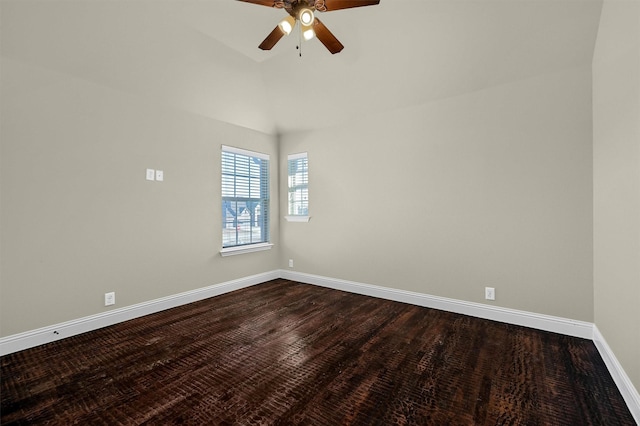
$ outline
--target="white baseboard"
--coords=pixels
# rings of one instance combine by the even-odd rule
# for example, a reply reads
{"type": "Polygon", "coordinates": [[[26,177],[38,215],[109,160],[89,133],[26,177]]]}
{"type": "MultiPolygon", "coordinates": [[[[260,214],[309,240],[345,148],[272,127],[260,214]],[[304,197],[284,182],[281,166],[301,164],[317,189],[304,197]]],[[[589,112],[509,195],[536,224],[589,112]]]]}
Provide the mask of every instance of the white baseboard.
{"type": "Polygon", "coordinates": [[[275,279],[280,278],[280,271],[275,270],[270,272],[255,275],[234,280],[141,303],[45,327],[5,337],[0,339],[0,356],[26,349],[108,326],[175,307],[212,297],[275,279]]]}
{"type": "Polygon", "coordinates": [[[348,281],[285,270],[281,270],[281,277],[296,281],[350,292],[380,298],[431,308],[517,325],[588,339],[593,339],[593,327],[592,323],[517,310],[435,296],[419,293],[348,281]]]}
{"type": "Polygon", "coordinates": [[[594,335],[593,340],[612,377],[623,397],[636,422],[640,425],[640,395],[614,354],[596,325],[594,325],[594,335]]]}

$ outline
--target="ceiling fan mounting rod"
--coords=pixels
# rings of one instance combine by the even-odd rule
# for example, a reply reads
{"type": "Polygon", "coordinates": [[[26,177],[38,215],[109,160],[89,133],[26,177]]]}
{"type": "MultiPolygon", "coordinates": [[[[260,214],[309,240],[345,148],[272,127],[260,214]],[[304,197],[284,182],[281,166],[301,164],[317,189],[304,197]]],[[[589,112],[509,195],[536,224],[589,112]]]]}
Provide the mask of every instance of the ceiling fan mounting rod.
{"type": "Polygon", "coordinates": [[[322,12],[328,11],[327,10],[325,0],[315,0],[314,8],[319,11],[322,12]]]}
{"type": "Polygon", "coordinates": [[[284,8],[291,14],[292,14],[303,9],[319,10],[316,6],[317,3],[321,3],[320,7],[325,9],[320,11],[324,11],[327,9],[324,5],[324,0],[293,0],[289,1],[285,1],[285,5],[284,8]]]}

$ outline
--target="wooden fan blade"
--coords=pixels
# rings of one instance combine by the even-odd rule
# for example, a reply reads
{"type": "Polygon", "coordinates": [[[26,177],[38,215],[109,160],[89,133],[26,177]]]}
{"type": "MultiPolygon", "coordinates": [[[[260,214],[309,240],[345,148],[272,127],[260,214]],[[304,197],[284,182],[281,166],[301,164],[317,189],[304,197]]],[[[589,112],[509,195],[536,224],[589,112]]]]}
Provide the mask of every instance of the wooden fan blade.
{"type": "Polygon", "coordinates": [[[315,18],[313,26],[313,29],[317,38],[322,42],[329,51],[333,54],[340,52],[344,47],[342,44],[329,30],[318,18],[315,18]]]}
{"type": "MultiPolygon", "coordinates": [[[[324,7],[326,11],[331,11],[350,8],[361,7],[365,6],[378,5],[380,2],[380,0],[324,0],[324,7]]],[[[319,11],[323,11],[322,8],[318,8],[319,11]]]]}
{"type": "Polygon", "coordinates": [[[236,0],[239,1],[265,6],[272,7],[278,7],[276,3],[283,3],[272,0],[236,0]]]}
{"type": "Polygon", "coordinates": [[[260,49],[265,50],[271,50],[275,45],[285,34],[277,25],[272,32],[267,36],[259,46],[260,49]]]}

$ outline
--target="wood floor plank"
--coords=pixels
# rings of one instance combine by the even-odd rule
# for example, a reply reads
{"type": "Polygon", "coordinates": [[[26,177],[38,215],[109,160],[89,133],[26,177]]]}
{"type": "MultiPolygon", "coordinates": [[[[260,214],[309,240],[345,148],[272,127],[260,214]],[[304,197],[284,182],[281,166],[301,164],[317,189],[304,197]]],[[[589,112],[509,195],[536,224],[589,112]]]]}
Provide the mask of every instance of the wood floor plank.
{"type": "Polygon", "coordinates": [[[591,341],[283,280],[280,279],[1,357],[1,424],[81,424],[128,425],[151,424],[252,425],[635,425],[632,417],[596,349],[591,341]]]}

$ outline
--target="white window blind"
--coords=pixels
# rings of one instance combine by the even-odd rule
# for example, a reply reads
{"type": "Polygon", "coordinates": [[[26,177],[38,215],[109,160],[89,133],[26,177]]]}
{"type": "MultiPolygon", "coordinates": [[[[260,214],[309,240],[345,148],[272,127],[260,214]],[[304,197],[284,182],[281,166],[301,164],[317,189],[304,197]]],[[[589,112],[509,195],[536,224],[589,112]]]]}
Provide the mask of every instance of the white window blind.
{"type": "Polygon", "coordinates": [[[269,241],[269,155],[226,146],[222,146],[222,242],[223,248],[234,247],[253,244],[265,243],[269,241]]]}
{"type": "Polygon", "coordinates": [[[288,155],[288,216],[308,216],[309,201],[308,196],[308,157],[306,152],[304,153],[292,154],[288,155]]]}

